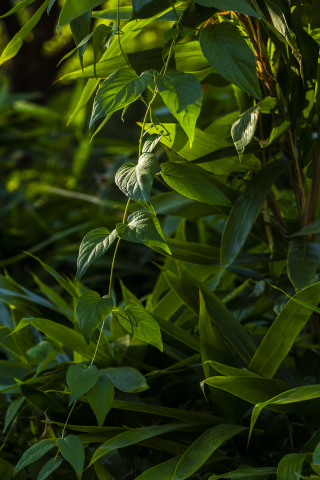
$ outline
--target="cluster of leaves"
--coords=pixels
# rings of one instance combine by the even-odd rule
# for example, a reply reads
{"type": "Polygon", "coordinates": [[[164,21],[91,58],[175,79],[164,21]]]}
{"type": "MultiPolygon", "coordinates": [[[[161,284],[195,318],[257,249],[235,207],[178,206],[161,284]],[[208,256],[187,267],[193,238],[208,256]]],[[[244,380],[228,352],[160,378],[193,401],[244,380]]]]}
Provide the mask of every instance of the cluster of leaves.
{"type": "MultiPolygon", "coordinates": [[[[320,252],[317,236],[320,232],[318,192],[320,180],[318,65],[319,37],[316,21],[304,26],[295,12],[317,13],[317,2],[256,0],[197,0],[193,2],[133,0],[132,6],[96,11],[102,0],[66,0],[61,10],[58,27],[70,24],[78,55],[81,69],[63,77],[68,80],[88,79],[69,118],[70,125],[94,97],[89,129],[101,118],[94,142],[112,115],[136,102],[145,106],[139,143],[134,151],[136,163],[123,163],[115,174],[115,183],[128,200],[119,204],[124,216],[110,215],[107,228],[99,226],[85,235],[79,249],[75,278],[64,275],[29,253],[58,284],[61,293],[33,274],[38,293],[18,283],[6,272],[0,279],[1,308],[8,320],[0,329],[0,343],[3,353],[0,393],[1,409],[5,412],[0,467],[3,478],[62,479],[168,479],[270,478],[320,478],[320,426],[318,412],[320,399],[319,356],[320,345],[318,268],[320,252]],[[122,301],[117,300],[113,284],[120,242],[130,249],[137,243],[149,247],[160,271],[156,282],[137,297],[121,282],[122,301]],[[163,48],[125,53],[138,32],[158,21],[172,22],[163,39],[163,48]],[[84,285],[85,273],[114,249],[108,288],[99,284],[99,293],[84,285]],[[212,98],[221,105],[231,95],[238,107],[211,118],[212,98]],[[84,53],[92,37],[94,64],[84,67],[84,53]],[[173,225],[165,235],[158,215],[166,215],[173,225]],[[90,32],[92,17],[112,21],[90,32]],[[154,109],[158,101],[166,109],[154,109]],[[253,137],[259,124],[259,138],[253,137]]],[[[47,0],[6,47],[0,59],[2,64],[18,53],[24,39],[55,1],[47,0]]],[[[11,14],[34,2],[23,0],[12,9],[11,14]]]]}

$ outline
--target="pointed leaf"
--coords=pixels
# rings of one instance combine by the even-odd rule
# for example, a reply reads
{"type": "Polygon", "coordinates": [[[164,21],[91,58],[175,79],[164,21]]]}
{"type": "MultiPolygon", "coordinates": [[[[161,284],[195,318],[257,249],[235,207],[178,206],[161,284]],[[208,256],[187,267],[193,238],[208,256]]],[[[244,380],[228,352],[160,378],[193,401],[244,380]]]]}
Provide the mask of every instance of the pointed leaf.
{"type": "Polygon", "coordinates": [[[256,480],[256,476],[261,476],[266,477],[271,474],[275,475],[277,473],[277,469],[274,467],[257,467],[259,468],[248,466],[240,466],[237,470],[233,471],[223,474],[215,475],[211,476],[209,480],[231,479],[238,478],[242,480],[247,477],[250,477],[249,480],[256,480]]]}
{"type": "Polygon", "coordinates": [[[196,76],[192,74],[180,72],[172,69],[168,69],[166,75],[157,75],[155,82],[158,89],[165,104],[180,124],[188,136],[191,146],[194,138],[196,121],[200,113],[202,102],[202,88],[200,83],[196,76]]]}
{"type": "Polygon", "coordinates": [[[100,370],[100,375],[106,375],[112,383],[114,387],[124,392],[131,393],[137,393],[145,390],[149,388],[146,382],[145,378],[139,371],[132,367],[114,367],[100,370]]]}
{"type": "Polygon", "coordinates": [[[77,49],[80,62],[83,71],[83,58],[90,35],[89,34],[90,30],[91,18],[91,10],[79,16],[72,21],[71,20],[70,26],[75,42],[78,48],[77,49]]]}
{"type": "Polygon", "coordinates": [[[142,149],[142,153],[151,153],[154,149],[161,139],[162,135],[160,134],[151,134],[144,143],[142,149]]]}
{"type": "Polygon", "coordinates": [[[181,459],[181,455],[173,458],[165,462],[159,464],[147,470],[137,477],[136,480],[172,480],[176,466],[181,459]]]}
{"type": "Polygon", "coordinates": [[[278,465],[277,474],[277,480],[287,480],[295,478],[300,478],[302,470],[303,464],[309,454],[307,453],[295,453],[291,454],[286,454],[281,460],[278,465]]]}
{"type": "Polygon", "coordinates": [[[182,195],[200,202],[207,203],[211,205],[232,206],[231,202],[210,180],[209,174],[204,170],[199,167],[171,162],[161,163],[161,174],[166,183],[172,188],[182,195]]]}
{"type": "Polygon", "coordinates": [[[318,233],[320,233],[320,220],[317,220],[304,227],[296,233],[291,236],[301,236],[313,234],[318,233]]]}
{"type": "Polygon", "coordinates": [[[223,233],[221,245],[221,269],[223,270],[229,266],[235,259],[243,246],[248,235],[274,182],[287,168],[287,162],[279,160],[271,163],[257,173],[250,181],[245,191],[243,192],[234,205],[227,220],[223,233]]]}
{"type": "Polygon", "coordinates": [[[79,249],[79,253],[77,263],[77,271],[75,279],[75,283],[76,282],[81,279],[81,278],[89,267],[95,260],[101,256],[108,250],[115,240],[117,236],[116,230],[114,230],[110,233],[108,229],[102,227],[91,231],[85,235],[82,241],[79,249]]]}
{"type": "Polygon", "coordinates": [[[78,364],[69,367],[67,374],[67,382],[71,393],[70,397],[69,406],[95,386],[99,378],[99,371],[95,365],[91,365],[87,368],[80,364],[78,364]]]}
{"type": "Polygon", "coordinates": [[[295,287],[300,290],[309,286],[315,281],[315,275],[319,264],[320,256],[320,244],[309,242],[305,242],[291,241],[289,245],[288,258],[288,276],[295,287]]]}
{"type": "Polygon", "coordinates": [[[256,352],[249,366],[250,370],[266,378],[272,378],[289,352],[295,340],[311,316],[312,310],[303,305],[299,305],[294,301],[296,300],[308,303],[312,305],[318,305],[320,292],[320,282],[304,289],[295,295],[285,306],[272,324],[256,352]]]}
{"type": "Polygon", "coordinates": [[[69,462],[74,469],[76,473],[78,480],[81,480],[82,476],[83,467],[84,467],[85,454],[83,445],[80,439],[74,435],[69,435],[64,439],[59,439],[57,440],[60,451],[65,460],[69,462]]]}
{"type": "Polygon", "coordinates": [[[24,468],[26,466],[36,461],[41,458],[49,451],[55,446],[52,440],[46,439],[48,440],[43,440],[35,444],[26,451],[25,451],[20,459],[17,464],[14,470],[14,475],[24,468]]]}
{"type": "Polygon", "coordinates": [[[214,7],[222,11],[233,11],[250,16],[261,18],[259,14],[250,6],[246,0],[194,0],[196,3],[205,7],[214,7]]]}
{"type": "Polygon", "coordinates": [[[136,304],[130,304],[124,309],[119,307],[118,316],[119,321],[124,328],[133,335],[142,340],[158,348],[163,352],[163,347],[159,324],[144,308],[136,304]]]}
{"type": "Polygon", "coordinates": [[[93,388],[88,391],[87,396],[90,405],[96,417],[99,426],[103,425],[106,417],[111,408],[114,397],[114,387],[112,383],[106,375],[100,375],[98,380],[96,384],[93,388]]]}
{"type": "Polygon", "coordinates": [[[108,78],[100,83],[98,91],[95,98],[90,124],[90,128],[97,119],[111,115],[116,111],[122,109],[136,100],[137,100],[147,87],[151,80],[155,72],[154,70],[149,70],[142,73],[140,77],[136,74],[134,69],[128,67],[124,67],[111,74],[108,78]]]}
{"type": "Polygon", "coordinates": [[[231,128],[231,132],[232,138],[238,153],[240,155],[240,159],[242,158],[241,154],[243,154],[245,150],[245,147],[249,144],[253,137],[255,132],[259,116],[260,106],[260,102],[255,105],[242,114],[233,124],[231,128]]]}
{"type": "Polygon", "coordinates": [[[18,411],[25,399],[24,397],[19,397],[10,403],[10,404],[6,412],[4,424],[3,432],[4,434],[7,428],[18,412],[18,411]]]}
{"type": "Polygon", "coordinates": [[[62,26],[67,24],[71,22],[78,17],[90,11],[90,15],[92,9],[104,3],[103,0],[66,0],[62,8],[59,18],[59,24],[62,26]]]}
{"type": "Polygon", "coordinates": [[[101,298],[97,292],[92,291],[88,291],[82,294],[77,303],[76,310],[76,314],[80,330],[89,346],[92,335],[95,330],[109,315],[112,311],[114,304],[112,296],[107,295],[101,298]]]}
{"type": "Polygon", "coordinates": [[[227,22],[223,22],[214,27],[209,25],[200,32],[200,44],[204,55],[211,65],[217,70],[220,75],[246,92],[256,98],[261,99],[261,93],[256,70],[256,64],[254,54],[240,33],[236,26],[227,22]]]}
{"type": "Polygon", "coordinates": [[[140,157],[137,165],[131,164],[125,164],[116,172],[115,182],[120,189],[127,197],[140,204],[147,207],[150,203],[150,197],[154,179],[156,173],[158,168],[158,161],[154,154],[150,153],[143,153],[140,157]]]}
{"type": "Polygon", "coordinates": [[[174,473],[173,480],[184,480],[188,478],[199,469],[220,446],[231,438],[247,429],[246,427],[227,425],[219,425],[208,430],[199,437],[187,450],[179,462],[174,473]]]}
{"type": "Polygon", "coordinates": [[[260,144],[261,147],[263,148],[269,145],[275,140],[280,137],[285,131],[289,129],[291,124],[290,121],[283,119],[279,118],[281,119],[277,119],[274,125],[270,135],[269,139],[265,140],[258,140],[260,144]]]}
{"type": "Polygon", "coordinates": [[[99,24],[93,34],[93,39],[94,61],[94,69],[95,75],[97,78],[96,71],[96,64],[98,60],[98,55],[101,44],[105,41],[106,38],[112,31],[113,30],[111,26],[107,26],[103,24],[99,24]]]}
{"type": "Polygon", "coordinates": [[[142,243],[146,245],[160,247],[168,253],[171,254],[170,250],[165,241],[163,236],[159,222],[156,216],[150,213],[141,211],[136,211],[128,217],[128,224],[117,224],[116,229],[119,237],[125,240],[136,243],[142,243]]]}
{"type": "Polygon", "coordinates": [[[52,458],[43,466],[38,474],[37,479],[38,480],[46,480],[49,476],[52,473],[58,468],[62,462],[62,459],[59,455],[56,459],[56,457],[52,458]]]}
{"type": "Polygon", "coordinates": [[[36,0],[22,0],[6,13],[5,14],[0,16],[0,19],[8,16],[19,11],[25,7],[29,5],[35,1],[36,0]]]}

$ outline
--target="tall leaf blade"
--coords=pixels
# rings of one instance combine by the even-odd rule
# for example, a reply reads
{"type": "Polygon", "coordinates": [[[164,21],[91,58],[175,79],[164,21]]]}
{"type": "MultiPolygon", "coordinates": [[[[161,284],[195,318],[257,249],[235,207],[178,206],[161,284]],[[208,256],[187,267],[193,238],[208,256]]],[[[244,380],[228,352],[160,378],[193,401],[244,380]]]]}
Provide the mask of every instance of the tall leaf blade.
{"type": "Polygon", "coordinates": [[[295,287],[300,290],[309,286],[314,282],[317,269],[319,264],[320,254],[320,244],[308,242],[291,241],[289,245],[288,258],[288,276],[295,287]]]}

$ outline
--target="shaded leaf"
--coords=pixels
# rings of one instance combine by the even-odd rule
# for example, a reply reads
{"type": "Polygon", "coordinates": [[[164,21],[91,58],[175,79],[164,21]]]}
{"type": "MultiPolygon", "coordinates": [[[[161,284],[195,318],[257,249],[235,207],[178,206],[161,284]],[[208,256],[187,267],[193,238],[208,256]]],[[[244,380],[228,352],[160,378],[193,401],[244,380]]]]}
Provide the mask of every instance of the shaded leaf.
{"type": "Polygon", "coordinates": [[[320,220],[317,220],[304,227],[296,233],[291,236],[301,236],[313,234],[320,233],[320,220]]]}
{"type": "Polygon", "coordinates": [[[228,472],[229,473],[216,475],[211,476],[209,480],[227,479],[240,478],[240,480],[244,478],[249,477],[253,479],[257,476],[265,476],[278,473],[276,467],[257,467],[259,468],[248,466],[240,466],[237,470],[228,472]]]}
{"type": "Polygon", "coordinates": [[[69,406],[73,403],[79,398],[90,390],[97,382],[99,378],[99,371],[95,365],[91,365],[87,368],[80,364],[75,365],[71,365],[68,370],[67,375],[67,382],[71,393],[70,397],[69,406]]]}
{"type": "Polygon", "coordinates": [[[84,53],[86,49],[87,43],[91,37],[89,34],[90,30],[91,18],[91,11],[89,11],[79,16],[70,22],[70,26],[75,42],[77,46],[78,55],[80,60],[81,67],[83,70],[83,59],[84,53]]]}
{"type": "Polygon", "coordinates": [[[114,387],[112,383],[106,375],[100,375],[98,380],[94,387],[88,391],[87,396],[90,405],[96,417],[99,426],[103,425],[106,417],[111,408],[114,397],[114,387]]]}
{"type": "Polygon", "coordinates": [[[246,0],[195,0],[195,4],[196,3],[205,7],[214,7],[222,11],[233,11],[254,17],[261,18],[258,12],[255,10],[248,4],[246,0]]]}
{"type": "Polygon", "coordinates": [[[112,382],[113,386],[124,392],[131,393],[137,393],[149,389],[145,378],[137,369],[130,367],[114,367],[100,370],[100,374],[105,376],[112,382]]]}
{"type": "Polygon", "coordinates": [[[288,276],[295,287],[300,290],[309,286],[315,281],[315,275],[319,264],[320,254],[320,244],[309,242],[305,242],[291,241],[289,245],[288,258],[288,276]]]}
{"type": "Polygon", "coordinates": [[[101,0],[66,0],[62,8],[59,18],[59,24],[62,26],[67,24],[71,22],[78,17],[90,11],[104,2],[101,0]]]}
{"type": "Polygon", "coordinates": [[[254,139],[259,141],[261,147],[263,148],[269,145],[275,140],[281,136],[286,130],[290,128],[291,123],[287,120],[279,118],[279,120],[278,118],[273,126],[269,139],[265,140],[254,139]]]}
{"type": "Polygon", "coordinates": [[[6,412],[4,423],[3,434],[6,430],[11,422],[14,418],[18,412],[18,411],[25,399],[24,397],[17,397],[16,399],[11,402],[6,412]]]}
{"type": "Polygon", "coordinates": [[[77,319],[80,330],[89,346],[92,335],[97,327],[107,318],[112,311],[114,304],[113,298],[111,296],[107,295],[101,298],[97,292],[91,291],[87,291],[81,295],[77,303],[76,312],[77,319]]]}
{"type": "Polygon", "coordinates": [[[38,472],[37,480],[46,480],[52,472],[53,473],[60,466],[62,462],[62,458],[60,456],[52,458],[41,468],[41,469],[39,473],[38,472]]]}
{"type": "Polygon", "coordinates": [[[33,445],[28,450],[24,452],[22,456],[18,462],[14,470],[14,475],[24,468],[26,466],[36,461],[42,457],[55,446],[52,440],[46,439],[48,440],[43,440],[33,445]]]}
{"type": "Polygon", "coordinates": [[[167,461],[148,469],[136,478],[136,480],[172,480],[176,467],[181,458],[181,455],[173,458],[167,461]]]}
{"type": "Polygon", "coordinates": [[[280,461],[278,465],[277,472],[277,480],[288,480],[292,478],[299,478],[301,475],[303,464],[309,454],[307,453],[296,453],[292,454],[288,454],[283,457],[280,461]]]}
{"type": "Polygon", "coordinates": [[[74,469],[76,473],[78,480],[81,480],[82,476],[83,467],[84,467],[85,454],[83,445],[80,439],[74,435],[68,435],[66,438],[57,440],[58,445],[61,453],[65,460],[69,462],[74,469]]]}

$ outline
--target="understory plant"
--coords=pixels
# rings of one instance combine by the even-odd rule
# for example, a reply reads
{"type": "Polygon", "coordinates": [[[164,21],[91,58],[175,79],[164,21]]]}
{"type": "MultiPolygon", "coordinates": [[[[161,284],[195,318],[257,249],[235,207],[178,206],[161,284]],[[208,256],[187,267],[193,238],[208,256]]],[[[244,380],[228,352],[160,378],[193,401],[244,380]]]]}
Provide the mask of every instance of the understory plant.
{"type": "MultiPolygon", "coordinates": [[[[9,267],[0,278],[1,347],[0,400],[1,420],[0,479],[157,480],[279,479],[320,478],[320,307],[319,259],[320,205],[318,200],[320,171],[318,64],[320,36],[320,1],[272,0],[199,0],[182,2],[173,0],[132,0],[132,4],[109,6],[100,0],[64,0],[56,29],[71,28],[76,47],[61,59],[68,62],[72,54],[79,57],[79,70],[67,72],[59,81],[86,81],[67,122],[71,130],[81,109],[92,109],[86,135],[74,134],[81,150],[100,141],[120,110],[125,140],[128,111],[136,111],[140,133],[134,146],[123,141],[123,155],[114,174],[117,196],[106,201],[110,211],[85,219],[94,224],[77,247],[77,264],[72,263],[73,273],[59,272],[28,249],[13,260],[30,258],[33,285],[29,287],[11,277],[9,267]],[[133,49],[135,38],[153,30],[161,34],[158,47],[133,49]],[[98,264],[103,275],[92,290],[86,282],[98,264]],[[136,276],[126,284],[126,268],[129,262],[135,262],[136,276]]],[[[0,65],[13,58],[23,46],[23,41],[56,1],[46,0],[26,21],[1,54],[0,65]]],[[[7,15],[32,8],[33,0],[21,0],[7,15]]],[[[95,202],[86,192],[76,194],[80,200],[95,202]]],[[[76,193],[77,180],[76,171],[70,185],[76,193]]]]}

